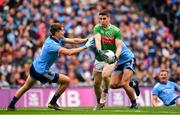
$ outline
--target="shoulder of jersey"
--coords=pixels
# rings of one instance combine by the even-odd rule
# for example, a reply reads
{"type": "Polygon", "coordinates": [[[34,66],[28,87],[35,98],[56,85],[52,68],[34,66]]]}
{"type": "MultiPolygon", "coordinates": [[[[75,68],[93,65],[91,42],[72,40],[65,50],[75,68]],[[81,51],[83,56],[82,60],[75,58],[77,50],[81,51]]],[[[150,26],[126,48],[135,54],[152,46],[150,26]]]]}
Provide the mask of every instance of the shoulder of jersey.
{"type": "Polygon", "coordinates": [[[117,31],[121,30],[116,26],[111,24],[111,28],[115,29],[117,31]]]}
{"type": "Polygon", "coordinates": [[[153,87],[156,88],[159,86],[159,83],[158,83],[153,87]]]}
{"type": "Polygon", "coordinates": [[[48,44],[51,44],[58,45],[58,43],[51,39],[47,39],[49,40],[45,42],[48,44]]]}
{"type": "Polygon", "coordinates": [[[100,27],[102,25],[99,24],[97,24],[93,27],[100,27]]]}
{"type": "Polygon", "coordinates": [[[173,84],[175,84],[175,82],[169,81],[168,82],[168,83],[173,84]]]}

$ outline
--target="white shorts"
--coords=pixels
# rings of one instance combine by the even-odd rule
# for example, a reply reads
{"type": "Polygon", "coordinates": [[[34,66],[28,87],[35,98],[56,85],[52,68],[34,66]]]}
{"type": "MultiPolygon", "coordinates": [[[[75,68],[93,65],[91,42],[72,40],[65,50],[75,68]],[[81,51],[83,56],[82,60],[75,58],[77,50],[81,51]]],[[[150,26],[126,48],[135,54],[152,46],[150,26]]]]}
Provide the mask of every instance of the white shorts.
{"type": "Polygon", "coordinates": [[[107,63],[102,61],[95,60],[94,69],[94,71],[101,72],[102,72],[102,71],[104,67],[107,63]]]}

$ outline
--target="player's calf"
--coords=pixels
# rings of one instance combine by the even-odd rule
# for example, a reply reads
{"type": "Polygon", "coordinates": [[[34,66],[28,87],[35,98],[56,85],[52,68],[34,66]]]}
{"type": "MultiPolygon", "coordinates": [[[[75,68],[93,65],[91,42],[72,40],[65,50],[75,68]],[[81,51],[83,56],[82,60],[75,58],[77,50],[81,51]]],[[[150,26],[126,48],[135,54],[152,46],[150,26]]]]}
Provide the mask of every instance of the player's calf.
{"type": "Polygon", "coordinates": [[[140,94],[139,85],[138,81],[131,81],[129,84],[129,86],[133,88],[137,96],[141,95],[140,94]]]}

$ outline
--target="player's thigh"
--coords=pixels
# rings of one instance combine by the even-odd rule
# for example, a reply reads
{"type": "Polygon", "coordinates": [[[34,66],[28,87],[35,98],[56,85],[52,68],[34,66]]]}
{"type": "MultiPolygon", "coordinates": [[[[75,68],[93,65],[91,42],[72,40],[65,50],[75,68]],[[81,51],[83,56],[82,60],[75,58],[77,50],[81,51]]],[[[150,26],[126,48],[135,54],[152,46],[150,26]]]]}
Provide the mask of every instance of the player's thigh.
{"type": "Polygon", "coordinates": [[[100,85],[102,81],[102,72],[94,71],[93,70],[94,83],[94,85],[100,85]]]}
{"type": "Polygon", "coordinates": [[[130,69],[124,69],[123,72],[121,83],[122,84],[129,84],[130,81],[133,74],[133,71],[130,69]]]}
{"type": "Polygon", "coordinates": [[[69,83],[70,81],[69,77],[63,74],[59,74],[59,77],[57,82],[60,83],[69,83]]]}
{"type": "Polygon", "coordinates": [[[120,71],[118,72],[112,72],[110,81],[110,85],[115,85],[120,84],[120,83],[122,79],[122,72],[120,71]]]}
{"type": "Polygon", "coordinates": [[[102,77],[110,77],[112,72],[114,69],[116,65],[117,64],[106,64],[103,69],[102,72],[102,77]]]}

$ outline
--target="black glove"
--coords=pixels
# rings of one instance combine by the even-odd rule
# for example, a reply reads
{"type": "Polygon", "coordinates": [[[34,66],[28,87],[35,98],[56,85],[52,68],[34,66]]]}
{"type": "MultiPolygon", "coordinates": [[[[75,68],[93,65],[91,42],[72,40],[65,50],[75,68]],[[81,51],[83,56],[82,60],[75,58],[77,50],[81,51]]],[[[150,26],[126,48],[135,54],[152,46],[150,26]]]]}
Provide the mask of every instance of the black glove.
{"type": "Polygon", "coordinates": [[[116,55],[115,54],[114,61],[113,62],[109,62],[108,56],[104,53],[108,52],[108,50],[98,50],[99,53],[103,61],[109,64],[111,64],[115,63],[118,59],[116,55]]]}
{"type": "Polygon", "coordinates": [[[98,54],[99,52],[101,59],[102,57],[103,61],[108,62],[108,57],[105,53],[109,51],[106,50],[98,50],[98,54]]]}

